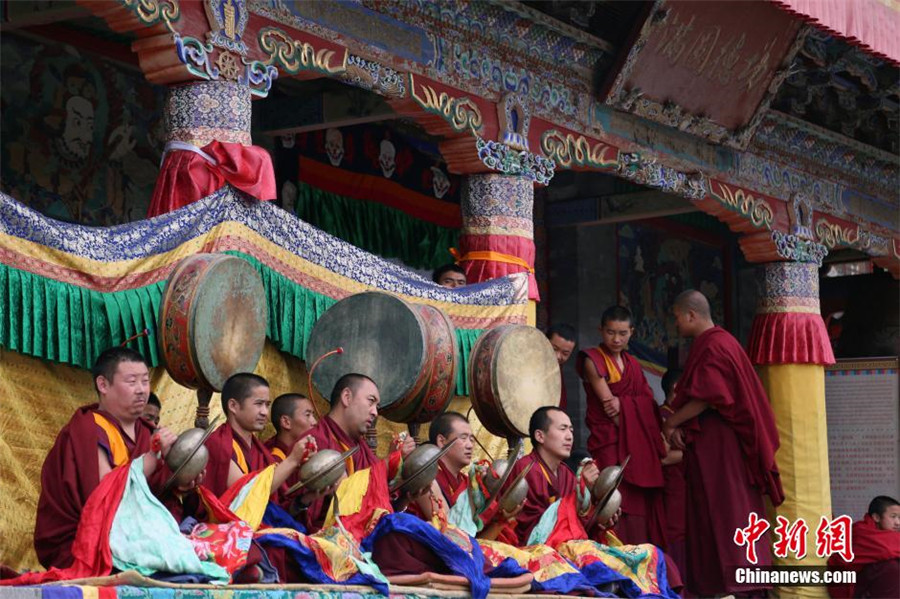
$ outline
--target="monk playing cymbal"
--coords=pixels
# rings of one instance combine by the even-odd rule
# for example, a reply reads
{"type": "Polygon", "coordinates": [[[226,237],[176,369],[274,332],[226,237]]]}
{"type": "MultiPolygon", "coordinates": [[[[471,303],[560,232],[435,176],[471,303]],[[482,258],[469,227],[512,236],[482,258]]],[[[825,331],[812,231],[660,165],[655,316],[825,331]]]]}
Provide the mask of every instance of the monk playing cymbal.
{"type": "MultiPolygon", "coordinates": [[[[115,468],[144,454],[143,468],[151,489],[160,496],[170,472],[151,450],[159,451],[164,457],[176,439],[175,434],[164,428],[159,428],[153,442],[153,427],[142,418],[149,393],[149,369],[142,355],[128,348],[116,347],[104,351],[95,361],[92,372],[99,403],[79,408],[59,433],[44,462],[41,473],[41,492],[38,503],[34,543],[39,562],[46,567],[66,568],[72,565],[71,548],[86,501],[101,480],[115,468]]],[[[196,480],[187,486],[194,487],[196,480]]]]}

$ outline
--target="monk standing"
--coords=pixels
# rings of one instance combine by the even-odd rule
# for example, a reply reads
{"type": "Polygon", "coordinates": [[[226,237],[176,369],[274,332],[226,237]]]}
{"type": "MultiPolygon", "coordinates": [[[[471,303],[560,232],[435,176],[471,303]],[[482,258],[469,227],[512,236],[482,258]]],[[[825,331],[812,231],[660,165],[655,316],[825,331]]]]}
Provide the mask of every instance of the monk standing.
{"type": "MultiPolygon", "coordinates": [[[[765,518],[764,493],[776,506],[785,501],[775,457],[779,442],[774,416],[764,389],[748,357],[735,338],[712,322],[709,303],[701,293],[689,289],[675,298],[674,313],[679,335],[694,339],[682,376],[676,387],[672,406],[675,411],[665,422],[662,432],[674,448],[683,449],[687,486],[687,534],[686,544],[688,589],[702,597],[721,593],[753,591],[761,587],[735,584],[735,568],[751,567],[744,548],[734,542],[735,529],[747,527],[751,512],[765,518]]],[[[767,534],[757,542],[758,566],[764,567],[773,563],[767,534]]]]}
{"type": "Polygon", "coordinates": [[[661,432],[661,421],[658,407],[638,361],[625,350],[633,332],[633,320],[629,310],[620,306],[608,308],[602,315],[600,328],[602,342],[600,346],[583,350],[579,355],[576,365],[587,395],[586,419],[589,432],[587,448],[600,469],[621,463],[630,456],[621,487],[623,515],[616,527],[616,534],[626,544],[651,543],[666,549],[665,516],[663,498],[664,479],[661,460],[667,455],[661,432]]]}
{"type": "MultiPolygon", "coordinates": [[[[132,349],[117,347],[103,351],[91,369],[99,399],[98,403],[79,408],[59,433],[43,464],[41,474],[41,492],[38,502],[34,541],[38,559],[44,567],[66,568],[72,565],[71,547],[87,499],[103,478],[114,469],[144,454],[144,472],[154,492],[160,491],[169,473],[162,462],[150,453],[153,428],[142,417],[149,393],[149,369],[143,357],[132,349]]],[[[175,435],[164,428],[159,428],[159,449],[164,456],[175,440],[175,435]]]]}

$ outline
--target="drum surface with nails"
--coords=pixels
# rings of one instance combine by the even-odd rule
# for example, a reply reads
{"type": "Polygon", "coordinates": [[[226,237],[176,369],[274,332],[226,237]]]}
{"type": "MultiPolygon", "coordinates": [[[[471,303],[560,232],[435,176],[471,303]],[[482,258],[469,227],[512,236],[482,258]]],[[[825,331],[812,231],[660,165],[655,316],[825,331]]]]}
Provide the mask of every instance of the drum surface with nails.
{"type": "Polygon", "coordinates": [[[178,383],[188,387],[220,391],[228,377],[238,372],[253,372],[261,357],[265,341],[268,313],[265,291],[260,276],[250,263],[235,256],[203,253],[191,256],[181,261],[170,276],[163,293],[158,325],[160,350],[169,375],[178,383]]]}

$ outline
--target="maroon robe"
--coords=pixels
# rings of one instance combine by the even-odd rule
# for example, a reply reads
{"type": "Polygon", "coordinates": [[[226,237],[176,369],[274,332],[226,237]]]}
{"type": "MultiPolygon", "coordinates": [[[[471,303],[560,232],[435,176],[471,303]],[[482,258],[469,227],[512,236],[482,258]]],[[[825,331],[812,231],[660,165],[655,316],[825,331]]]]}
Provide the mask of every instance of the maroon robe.
{"type": "Polygon", "coordinates": [[[829,569],[846,570],[853,570],[857,572],[856,584],[830,585],[828,589],[832,599],[849,599],[853,597],[892,598],[900,597],[900,532],[896,531],[879,529],[871,515],[866,514],[863,519],[852,524],[852,544],[854,559],[851,563],[846,562],[841,555],[836,553],[830,556],[828,563],[829,569]]]}
{"type": "MultiPolygon", "coordinates": [[[[686,487],[684,459],[677,463],[663,466],[665,518],[667,547],[667,552],[678,566],[681,571],[686,571],[685,540],[686,536],[686,487]]],[[[664,404],[661,408],[660,412],[664,422],[673,412],[669,404],[664,404]]]]}
{"type": "MultiPolygon", "coordinates": [[[[747,561],[745,548],[735,544],[733,538],[736,528],[746,528],[751,511],[765,518],[764,494],[768,494],[776,506],[785,499],[774,455],[780,443],[773,413],[762,385],[747,356],[737,341],[721,327],[713,327],[694,339],[684,371],[676,387],[672,407],[676,410],[692,400],[705,401],[711,408],[682,425],[685,431],[687,447],[684,458],[688,497],[686,527],[690,532],[686,539],[688,589],[701,596],[748,591],[760,586],[735,584],[734,568],[754,566],[747,561]]],[[[756,543],[759,566],[771,565],[770,539],[768,533],[756,543]]]]}
{"type": "Polygon", "coordinates": [[[236,441],[245,459],[247,470],[244,474],[260,470],[276,462],[274,458],[260,440],[253,436],[249,447],[240,436],[234,433],[232,426],[226,422],[215,430],[207,439],[205,444],[209,452],[209,458],[206,475],[202,483],[218,497],[222,496],[228,488],[228,477],[231,461],[240,464],[233,444],[236,441]]]}
{"type": "Polygon", "coordinates": [[[521,512],[516,516],[515,533],[520,546],[525,545],[532,531],[537,524],[549,505],[562,497],[575,492],[575,475],[567,465],[561,463],[555,474],[540,457],[537,451],[533,451],[517,461],[509,477],[509,481],[514,480],[520,472],[531,464],[531,468],[525,478],[528,482],[528,492],[521,512]]]}
{"type": "Polygon", "coordinates": [[[588,450],[600,469],[623,462],[627,456],[631,457],[618,491],[622,494],[622,515],[615,529],[616,535],[626,544],[651,543],[667,550],[663,496],[664,479],[661,460],[666,454],[661,432],[661,421],[658,407],[638,361],[626,352],[621,353],[624,367],[619,381],[611,383],[607,364],[602,355],[612,356],[603,346],[580,351],[576,365],[587,395],[586,420],[589,432],[588,450]],[[584,372],[584,360],[591,360],[601,378],[606,379],[611,393],[621,400],[618,426],[604,411],[601,400],[596,395],[584,372]]]}
{"type": "MultiPolygon", "coordinates": [[[[112,415],[99,409],[98,403],[79,408],[59,433],[43,464],[41,474],[41,491],[38,503],[34,539],[35,549],[40,563],[45,567],[67,568],[73,564],[71,549],[85,502],[99,483],[98,447],[105,450],[113,467],[108,436],[105,430],[95,422],[94,413],[102,415],[119,431],[128,451],[130,460],[150,451],[153,428],[140,417],[135,424],[135,438],[131,439],[112,415]]],[[[159,468],[150,481],[151,489],[160,489],[168,472],[159,468]]]]}
{"type": "MultiPolygon", "coordinates": [[[[348,460],[347,469],[347,475],[353,474],[355,471],[367,468],[373,465],[377,458],[362,436],[354,440],[332,419],[326,414],[307,434],[316,440],[318,450],[329,449],[344,452],[357,445],[360,449],[348,460]]],[[[330,500],[318,499],[307,509],[307,526],[310,534],[317,532],[322,526],[326,517],[330,500]]]]}
{"type": "Polygon", "coordinates": [[[468,477],[461,472],[454,476],[444,464],[442,460],[438,460],[438,472],[435,479],[447,503],[448,507],[452,508],[460,496],[466,491],[468,484],[468,477]]]}
{"type": "MultiPolygon", "coordinates": [[[[282,462],[286,456],[290,454],[293,448],[287,446],[279,440],[277,435],[265,441],[264,445],[273,457],[274,463],[278,464],[282,462]]],[[[289,475],[284,484],[285,489],[289,489],[300,481],[300,470],[298,467],[294,472],[289,475]]]]}

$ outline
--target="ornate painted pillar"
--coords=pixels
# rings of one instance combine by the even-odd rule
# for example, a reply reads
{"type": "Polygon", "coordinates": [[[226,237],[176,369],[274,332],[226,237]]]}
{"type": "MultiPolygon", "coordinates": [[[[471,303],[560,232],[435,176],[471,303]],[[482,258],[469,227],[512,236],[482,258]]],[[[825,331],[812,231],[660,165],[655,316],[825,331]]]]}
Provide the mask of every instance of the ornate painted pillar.
{"type": "Polygon", "coordinates": [[[535,249],[533,231],[533,218],[534,182],[527,177],[499,174],[474,174],[467,177],[462,192],[462,231],[457,261],[465,269],[468,282],[479,282],[516,273],[528,273],[528,298],[534,300],[539,299],[534,274],[535,249]]]}
{"type": "Polygon", "coordinates": [[[164,158],[154,193],[148,217],[171,211],[203,198],[228,184],[257,199],[270,200],[276,197],[274,171],[270,155],[265,149],[252,145],[251,130],[252,101],[250,87],[234,81],[216,80],[190,83],[169,87],[165,105],[166,145],[164,158]]]}
{"type": "MultiPolygon", "coordinates": [[[[777,525],[776,516],[785,517],[791,525],[802,518],[808,527],[806,557],[800,561],[792,552],[785,558],[775,557],[775,564],[812,566],[825,564],[827,559],[816,557],[816,530],[822,516],[831,517],[831,503],[825,404],[825,365],[834,363],[834,356],[820,311],[818,267],[825,252],[818,244],[790,235],[776,234],[786,253],[807,261],[776,262],[764,264],[760,271],[762,293],[750,338],[749,352],[771,401],[780,437],[780,447],[776,455],[786,499],[769,518],[774,530],[777,525]]],[[[783,587],[775,589],[778,597],[828,597],[824,587],[783,587]]]]}

